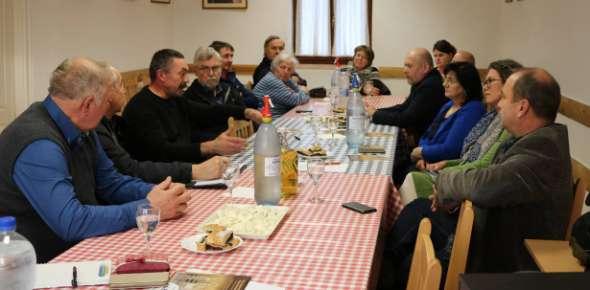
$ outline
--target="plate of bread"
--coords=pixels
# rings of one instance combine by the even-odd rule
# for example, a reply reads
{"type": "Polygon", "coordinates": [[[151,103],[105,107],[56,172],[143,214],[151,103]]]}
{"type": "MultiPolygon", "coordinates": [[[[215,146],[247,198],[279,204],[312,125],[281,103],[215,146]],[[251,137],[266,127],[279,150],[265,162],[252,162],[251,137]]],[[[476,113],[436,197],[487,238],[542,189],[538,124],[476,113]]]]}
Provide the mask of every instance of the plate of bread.
{"type": "Polygon", "coordinates": [[[239,247],[243,244],[243,240],[238,236],[234,235],[232,231],[221,225],[215,224],[209,224],[203,227],[205,231],[189,237],[184,238],[180,243],[183,249],[201,254],[218,254],[231,251],[239,247]]]}

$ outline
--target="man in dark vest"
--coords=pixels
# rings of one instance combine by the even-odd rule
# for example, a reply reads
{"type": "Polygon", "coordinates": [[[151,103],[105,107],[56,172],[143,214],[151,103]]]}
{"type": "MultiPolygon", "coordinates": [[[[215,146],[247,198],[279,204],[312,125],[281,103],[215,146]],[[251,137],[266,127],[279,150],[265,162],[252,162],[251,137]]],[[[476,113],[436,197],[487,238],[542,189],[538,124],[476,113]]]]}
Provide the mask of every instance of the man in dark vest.
{"type": "Polygon", "coordinates": [[[39,263],[45,263],[81,240],[90,237],[104,235],[129,229],[136,225],[135,214],[138,205],[148,203],[160,209],[161,220],[179,217],[186,208],[190,195],[181,184],[172,183],[169,178],[155,186],[117,172],[101,147],[94,129],[109,106],[104,96],[110,75],[105,65],[86,58],[66,59],[52,74],[48,95],[43,102],[36,102],[12,122],[0,135],[0,212],[0,216],[7,215],[15,216],[17,221],[17,231],[31,241],[35,248],[39,263]]]}

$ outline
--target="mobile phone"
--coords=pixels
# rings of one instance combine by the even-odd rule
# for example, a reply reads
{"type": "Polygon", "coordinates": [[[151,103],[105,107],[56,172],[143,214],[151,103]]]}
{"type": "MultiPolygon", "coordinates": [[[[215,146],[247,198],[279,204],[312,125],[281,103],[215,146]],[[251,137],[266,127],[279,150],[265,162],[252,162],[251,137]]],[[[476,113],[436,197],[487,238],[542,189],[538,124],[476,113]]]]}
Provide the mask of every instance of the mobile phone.
{"type": "Polygon", "coordinates": [[[198,181],[194,180],[190,182],[185,184],[186,188],[189,189],[204,189],[208,188],[215,189],[226,189],[227,187],[226,183],[223,180],[219,179],[215,179],[217,180],[198,181]]]}
{"type": "Polygon", "coordinates": [[[342,206],[346,208],[362,214],[364,214],[371,213],[376,211],[376,208],[371,207],[357,202],[346,202],[348,203],[343,203],[342,206]]]}

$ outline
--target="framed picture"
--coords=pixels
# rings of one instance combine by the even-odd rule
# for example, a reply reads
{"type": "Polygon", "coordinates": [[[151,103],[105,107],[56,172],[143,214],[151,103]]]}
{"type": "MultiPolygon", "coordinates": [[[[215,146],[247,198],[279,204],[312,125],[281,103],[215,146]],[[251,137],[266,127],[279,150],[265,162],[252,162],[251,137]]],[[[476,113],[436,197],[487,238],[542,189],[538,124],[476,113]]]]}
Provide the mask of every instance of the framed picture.
{"type": "Polygon", "coordinates": [[[202,8],[205,9],[246,9],[247,7],[247,0],[202,0],[202,8]]]}
{"type": "Polygon", "coordinates": [[[152,3],[159,3],[170,4],[171,2],[171,0],[151,0],[152,3]]]}

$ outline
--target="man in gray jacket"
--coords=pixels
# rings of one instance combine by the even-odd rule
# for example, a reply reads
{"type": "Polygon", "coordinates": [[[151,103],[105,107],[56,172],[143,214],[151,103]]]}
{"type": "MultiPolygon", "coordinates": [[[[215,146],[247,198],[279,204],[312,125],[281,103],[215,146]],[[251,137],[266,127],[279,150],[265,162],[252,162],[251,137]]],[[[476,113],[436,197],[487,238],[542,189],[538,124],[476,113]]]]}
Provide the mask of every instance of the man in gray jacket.
{"type": "Polygon", "coordinates": [[[559,85],[549,73],[541,69],[526,69],[511,75],[504,86],[498,109],[504,127],[513,137],[502,143],[490,167],[444,171],[436,178],[434,194],[428,199],[417,199],[405,207],[393,228],[387,242],[384,262],[391,269],[382,271],[381,284],[394,282],[397,288],[403,289],[419,223],[424,216],[430,218],[433,224],[431,236],[438,257],[445,267],[449,257],[458,215],[456,209],[464,199],[472,201],[476,212],[471,251],[469,257],[469,270],[480,272],[509,272],[531,269],[535,267],[523,244],[524,238],[541,239],[563,239],[573,196],[571,168],[567,128],[555,122],[561,96],[559,85]],[[396,281],[387,281],[387,271],[396,271],[396,281]]]}

